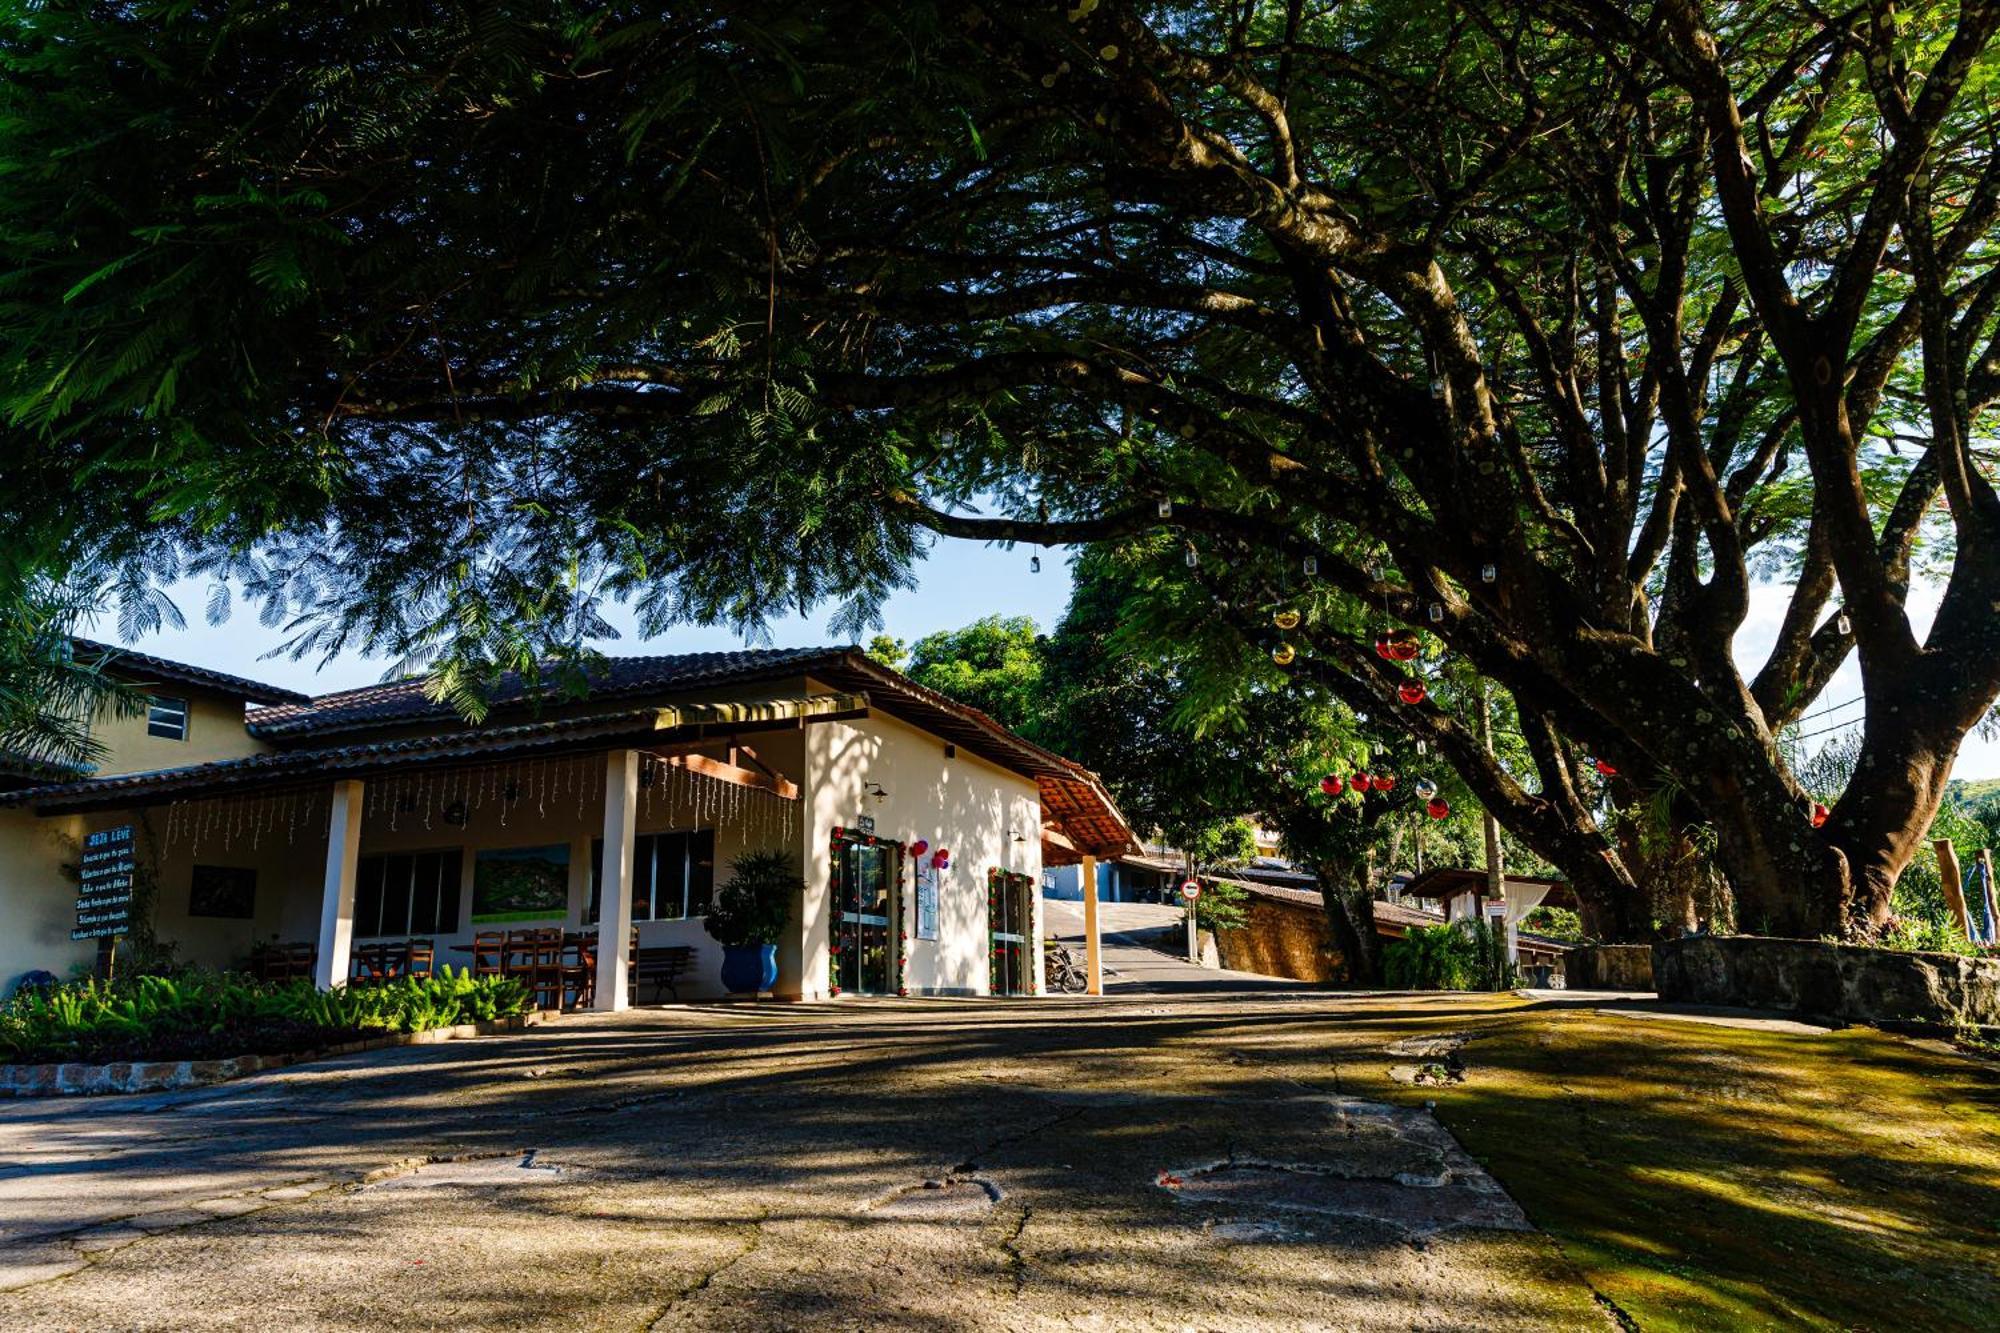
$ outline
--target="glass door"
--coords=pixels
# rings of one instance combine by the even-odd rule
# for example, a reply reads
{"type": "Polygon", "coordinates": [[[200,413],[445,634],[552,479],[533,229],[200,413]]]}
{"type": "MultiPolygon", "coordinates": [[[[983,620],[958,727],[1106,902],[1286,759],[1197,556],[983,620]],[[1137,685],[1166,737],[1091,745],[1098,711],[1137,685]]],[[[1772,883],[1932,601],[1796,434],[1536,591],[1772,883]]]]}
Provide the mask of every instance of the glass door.
{"type": "Polygon", "coordinates": [[[989,950],[991,993],[998,995],[1022,995],[1032,993],[1029,953],[1032,936],[1030,882],[1026,876],[997,870],[989,871],[989,950]]]}
{"type": "Polygon", "coordinates": [[[847,841],[835,845],[835,887],[837,914],[834,924],[835,974],[841,991],[858,994],[893,994],[894,986],[891,976],[892,960],[895,847],[867,841],[847,841]]]}

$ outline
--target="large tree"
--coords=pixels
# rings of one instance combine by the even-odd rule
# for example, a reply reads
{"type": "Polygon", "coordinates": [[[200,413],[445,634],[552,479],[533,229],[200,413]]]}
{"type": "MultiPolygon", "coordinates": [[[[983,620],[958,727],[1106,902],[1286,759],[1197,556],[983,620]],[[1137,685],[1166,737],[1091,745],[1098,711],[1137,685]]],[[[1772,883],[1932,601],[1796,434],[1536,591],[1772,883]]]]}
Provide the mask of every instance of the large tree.
{"type": "Polygon", "coordinates": [[[1518,836],[1609,899],[1635,884],[1579,756],[1606,758],[1621,803],[1664,794],[1711,827],[1746,926],[1808,933],[1870,930],[1938,802],[1958,743],[2000,694],[2000,526],[1987,411],[2000,392],[1992,39],[2000,8],[1987,0],[1925,6],[1543,0],[779,3],[589,8],[564,3],[107,6],[59,0],[13,10],[0,41],[4,517],[31,568],[102,558],[233,581],[313,652],[355,643],[438,662],[438,688],[473,705],[485,673],[589,638],[602,596],[635,598],[648,629],[687,617],[755,623],[776,606],[843,598],[857,624],[921,553],[926,535],[1073,543],[1170,530],[1169,554],[1212,576],[1217,618],[1251,639],[1281,600],[1302,605],[1294,672],[1434,743],[1518,836]],[[1510,694],[1535,764],[1519,781],[1447,712],[1401,703],[1366,638],[1392,620],[1419,626],[1510,694]],[[1775,739],[1857,652],[1868,706],[1858,780],[1817,829],[1775,739]],[[1792,584],[1775,650],[1753,673],[1732,652],[1760,572],[1792,584]],[[1907,602],[1926,548],[1943,600],[1920,638],[1907,602]]]}

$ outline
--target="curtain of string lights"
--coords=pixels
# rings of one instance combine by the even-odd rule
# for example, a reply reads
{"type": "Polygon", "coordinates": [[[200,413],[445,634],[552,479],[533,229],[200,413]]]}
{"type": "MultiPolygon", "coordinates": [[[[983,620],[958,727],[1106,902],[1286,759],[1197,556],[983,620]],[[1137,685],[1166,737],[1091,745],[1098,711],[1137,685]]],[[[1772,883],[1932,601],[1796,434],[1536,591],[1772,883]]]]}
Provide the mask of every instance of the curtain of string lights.
{"type": "MultiPolygon", "coordinates": [[[[366,780],[363,825],[385,823],[388,831],[463,827],[493,811],[501,828],[572,808],[579,823],[601,808],[604,763],[602,755],[583,755],[436,771],[422,770],[366,780]]],[[[642,756],[638,795],[642,818],[650,824],[666,818],[677,827],[739,828],[752,840],[789,840],[796,828],[796,802],[766,790],[724,781],[651,756],[642,756]]],[[[173,801],[167,808],[164,841],[169,848],[186,841],[192,851],[258,849],[268,840],[295,844],[300,835],[326,836],[332,803],[324,790],[173,801]]]]}

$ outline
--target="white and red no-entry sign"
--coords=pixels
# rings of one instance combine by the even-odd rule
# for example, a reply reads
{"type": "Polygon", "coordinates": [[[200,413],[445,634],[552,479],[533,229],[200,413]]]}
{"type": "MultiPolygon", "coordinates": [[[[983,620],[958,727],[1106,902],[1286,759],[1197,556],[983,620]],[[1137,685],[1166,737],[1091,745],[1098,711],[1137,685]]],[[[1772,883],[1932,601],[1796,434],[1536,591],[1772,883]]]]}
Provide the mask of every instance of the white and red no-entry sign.
{"type": "Polygon", "coordinates": [[[1199,898],[1202,889],[1198,880],[1191,878],[1184,881],[1180,887],[1180,895],[1186,900],[1191,902],[1199,898]]]}

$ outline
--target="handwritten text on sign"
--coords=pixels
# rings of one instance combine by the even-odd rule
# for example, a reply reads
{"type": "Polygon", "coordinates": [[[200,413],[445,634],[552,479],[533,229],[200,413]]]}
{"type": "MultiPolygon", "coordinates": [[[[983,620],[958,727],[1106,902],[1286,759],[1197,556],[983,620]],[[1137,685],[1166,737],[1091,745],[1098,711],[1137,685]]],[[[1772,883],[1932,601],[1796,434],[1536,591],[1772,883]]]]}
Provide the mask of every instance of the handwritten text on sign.
{"type": "Polygon", "coordinates": [[[72,941],[89,940],[124,934],[128,931],[130,906],[133,898],[136,865],[133,829],[130,825],[92,832],[85,837],[81,862],[79,892],[76,905],[76,928],[70,932],[72,941]]]}

